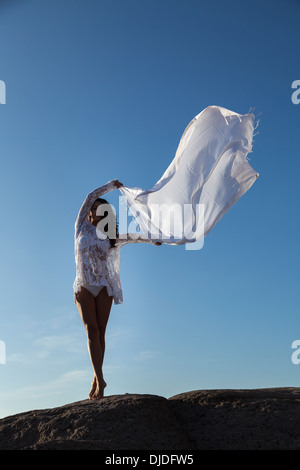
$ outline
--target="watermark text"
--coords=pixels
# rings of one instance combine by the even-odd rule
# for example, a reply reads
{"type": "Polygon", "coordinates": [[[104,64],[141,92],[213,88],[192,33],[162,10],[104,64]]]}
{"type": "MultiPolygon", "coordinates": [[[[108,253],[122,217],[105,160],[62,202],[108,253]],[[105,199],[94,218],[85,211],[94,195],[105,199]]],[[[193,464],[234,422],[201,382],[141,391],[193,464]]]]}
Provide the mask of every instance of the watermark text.
{"type": "Polygon", "coordinates": [[[294,340],[292,343],[291,347],[296,350],[292,353],[291,359],[293,364],[298,365],[296,364],[300,364],[300,340],[294,340]]]}
{"type": "Polygon", "coordinates": [[[292,103],[296,105],[300,103],[300,80],[294,80],[292,83],[291,88],[296,90],[292,93],[291,98],[292,103]]]}
{"type": "MultiPolygon", "coordinates": [[[[204,204],[180,204],[176,203],[170,204],[165,203],[159,204],[150,204],[146,207],[138,204],[130,204],[130,212],[134,220],[128,221],[127,200],[123,195],[119,200],[119,238],[125,240],[132,237],[138,233],[138,227],[144,236],[154,242],[168,243],[173,244],[185,244],[185,248],[189,250],[198,250],[202,248],[204,243],[204,204]]],[[[116,208],[111,204],[104,203],[97,206],[96,215],[100,219],[97,225],[97,234],[100,239],[106,236],[111,239],[116,238],[116,208]]]]}
{"type": "Polygon", "coordinates": [[[4,341],[0,340],[0,364],[6,364],[6,346],[4,341]]]}
{"type": "Polygon", "coordinates": [[[0,80],[0,104],[6,104],[6,86],[4,81],[0,80]]]}

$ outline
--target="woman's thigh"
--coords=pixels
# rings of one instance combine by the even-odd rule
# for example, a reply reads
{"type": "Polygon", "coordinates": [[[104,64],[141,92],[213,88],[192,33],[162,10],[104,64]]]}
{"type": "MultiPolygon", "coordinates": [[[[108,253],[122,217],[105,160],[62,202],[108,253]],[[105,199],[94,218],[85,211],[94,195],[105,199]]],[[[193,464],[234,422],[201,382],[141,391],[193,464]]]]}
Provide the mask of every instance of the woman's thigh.
{"type": "Polygon", "coordinates": [[[86,289],[82,287],[80,292],[76,293],[76,304],[83,323],[86,328],[91,328],[95,329],[99,328],[98,325],[97,319],[96,304],[94,296],[86,289]]]}
{"type": "Polygon", "coordinates": [[[108,295],[107,290],[108,289],[104,286],[99,293],[96,298],[96,308],[98,325],[100,330],[102,334],[104,334],[106,329],[107,324],[112,305],[113,297],[108,295]]]}

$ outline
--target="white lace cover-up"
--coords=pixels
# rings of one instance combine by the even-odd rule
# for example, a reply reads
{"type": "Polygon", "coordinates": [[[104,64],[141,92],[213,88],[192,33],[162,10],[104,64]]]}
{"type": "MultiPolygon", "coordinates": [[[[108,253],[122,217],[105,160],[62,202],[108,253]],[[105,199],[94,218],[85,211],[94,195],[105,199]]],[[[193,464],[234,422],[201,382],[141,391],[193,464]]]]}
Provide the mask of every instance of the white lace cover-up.
{"type": "Polygon", "coordinates": [[[74,294],[80,291],[83,285],[98,286],[107,286],[108,295],[113,296],[113,300],[115,304],[123,303],[123,296],[120,279],[120,251],[121,247],[128,243],[137,243],[141,242],[154,244],[154,241],[149,239],[145,236],[138,233],[122,234],[117,238],[115,247],[111,247],[109,239],[106,237],[101,240],[97,234],[97,227],[88,221],[88,215],[91,207],[96,199],[108,192],[117,188],[113,180],[88,194],[79,212],[75,225],[75,249],[76,277],[73,286],[74,294]]]}

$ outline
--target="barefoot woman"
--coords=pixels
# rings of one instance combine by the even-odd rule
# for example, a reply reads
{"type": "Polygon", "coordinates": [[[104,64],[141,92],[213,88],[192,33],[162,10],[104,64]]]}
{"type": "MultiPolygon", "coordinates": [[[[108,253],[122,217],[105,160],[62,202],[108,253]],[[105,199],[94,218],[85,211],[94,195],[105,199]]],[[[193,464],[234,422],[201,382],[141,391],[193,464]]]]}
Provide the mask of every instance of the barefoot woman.
{"type": "Polygon", "coordinates": [[[102,370],[105,348],[105,333],[112,303],[119,304],[123,302],[123,298],[120,280],[120,248],[127,243],[145,242],[160,245],[161,243],[152,241],[145,236],[134,234],[119,235],[115,216],[106,200],[100,197],[104,194],[124,185],[117,180],[112,180],[103,186],[91,192],[86,198],[79,212],[75,225],[75,247],[76,277],[74,284],[75,301],[87,334],[89,354],[94,371],[94,377],[91,390],[88,397],[94,400],[101,399],[106,385],[103,376],[102,370]],[[99,228],[104,217],[108,222],[104,230],[99,228]],[[101,204],[105,204],[106,216],[103,212],[102,208],[98,209],[101,204]],[[113,224],[114,230],[110,230],[113,224]]]}

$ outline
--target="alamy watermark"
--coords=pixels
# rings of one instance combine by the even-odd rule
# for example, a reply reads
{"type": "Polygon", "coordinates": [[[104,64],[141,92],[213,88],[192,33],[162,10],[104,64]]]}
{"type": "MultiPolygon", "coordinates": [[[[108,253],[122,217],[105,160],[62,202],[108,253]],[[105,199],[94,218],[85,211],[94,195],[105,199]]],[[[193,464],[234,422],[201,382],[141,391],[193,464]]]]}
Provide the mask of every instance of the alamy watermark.
{"type": "Polygon", "coordinates": [[[2,364],[6,364],[6,346],[4,341],[0,340],[0,365],[2,364]]]}
{"type": "Polygon", "coordinates": [[[292,354],[291,359],[293,364],[297,365],[300,364],[300,340],[294,340],[291,345],[292,349],[296,349],[295,350],[292,354]]]}
{"type": "MultiPolygon", "coordinates": [[[[119,199],[119,238],[125,240],[138,233],[139,224],[137,219],[141,218],[143,227],[140,226],[141,234],[154,242],[161,242],[177,244],[185,244],[186,250],[198,250],[202,248],[204,244],[204,204],[180,204],[176,203],[170,204],[165,203],[159,204],[149,204],[147,208],[147,214],[140,212],[146,209],[136,204],[131,204],[130,211],[134,220],[128,223],[127,199],[122,195],[119,199]]],[[[96,216],[101,218],[97,225],[97,233],[99,238],[102,238],[103,234],[109,238],[116,238],[116,208],[111,204],[102,203],[97,207],[96,216]]]]}
{"type": "Polygon", "coordinates": [[[6,85],[4,81],[0,80],[0,104],[6,104],[6,85]]]}
{"type": "Polygon", "coordinates": [[[291,88],[296,90],[292,93],[291,98],[292,103],[296,105],[300,103],[300,80],[294,80],[292,83],[291,88]]]}

